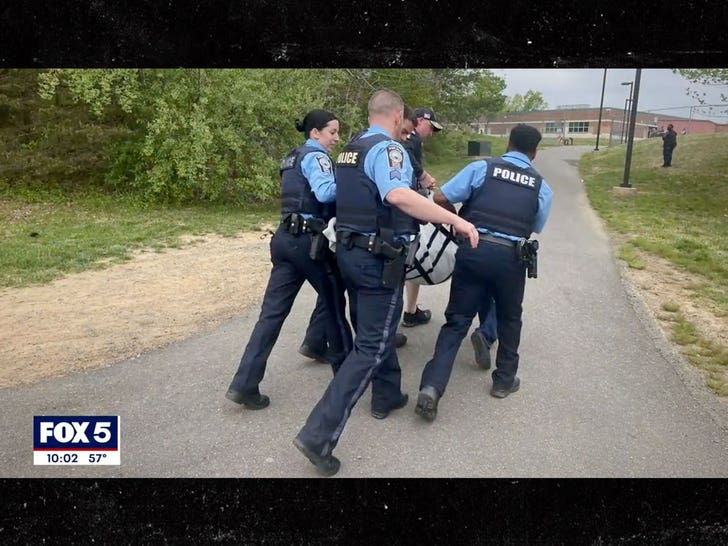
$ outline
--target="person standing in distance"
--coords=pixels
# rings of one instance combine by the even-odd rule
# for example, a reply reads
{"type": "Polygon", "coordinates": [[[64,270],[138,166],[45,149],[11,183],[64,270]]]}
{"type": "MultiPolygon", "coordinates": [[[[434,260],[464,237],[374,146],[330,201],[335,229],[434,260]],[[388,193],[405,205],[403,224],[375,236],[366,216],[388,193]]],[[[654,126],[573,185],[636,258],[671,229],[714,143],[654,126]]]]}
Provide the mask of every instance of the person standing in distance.
{"type": "MultiPolygon", "coordinates": [[[[415,110],[414,115],[416,120],[414,129],[410,132],[404,145],[409,154],[413,165],[414,175],[424,195],[436,186],[436,181],[423,167],[423,157],[422,142],[437,132],[441,131],[443,127],[436,119],[435,113],[430,108],[420,108],[415,110]]],[[[405,281],[405,310],[403,317],[402,326],[411,327],[428,323],[431,318],[431,311],[427,309],[420,309],[417,305],[420,285],[412,281],[405,281]]]]}
{"type": "Polygon", "coordinates": [[[520,389],[520,380],[516,375],[519,363],[518,351],[522,324],[522,307],[525,285],[526,269],[517,252],[520,242],[527,240],[533,232],[541,232],[549,216],[553,191],[531,164],[542,136],[534,127],[519,123],[511,132],[506,153],[499,158],[472,162],[441,187],[442,198],[438,201],[442,206],[451,207],[453,203],[464,203],[458,214],[475,225],[480,235],[480,242],[475,250],[461,244],[457,252],[448,305],[445,312],[446,322],[439,332],[433,356],[423,370],[415,413],[430,421],[435,420],[439,400],[444,394],[458,349],[476,314],[480,311],[486,315],[492,298],[496,310],[498,346],[491,395],[501,399],[520,389]]]}
{"type": "Polygon", "coordinates": [[[412,168],[406,153],[399,141],[404,104],[400,96],[391,90],[382,89],[373,94],[368,104],[369,128],[352,139],[337,157],[337,262],[347,288],[357,301],[357,327],[354,348],[345,359],[294,441],[294,445],[313,463],[319,473],[328,476],[338,473],[340,462],[332,453],[356,402],[372,381],[372,412],[386,413],[406,406],[409,397],[401,392],[401,374],[394,345],[394,336],[401,313],[405,264],[411,235],[412,218],[428,221],[450,224],[476,247],[479,235],[471,223],[444,209],[411,189],[412,168]]]}
{"type": "Polygon", "coordinates": [[[674,131],[673,124],[668,124],[667,131],[662,135],[663,145],[663,163],[662,167],[671,167],[672,155],[674,150],[677,145],[677,133],[674,131]]]}
{"type": "Polygon", "coordinates": [[[270,243],[272,269],[263,300],[260,314],[226,395],[232,401],[255,411],[269,406],[269,397],[260,393],[259,386],[264,376],[268,358],[304,281],[308,281],[326,302],[326,336],[328,340],[332,367],[336,370],[352,346],[352,334],[344,315],[343,290],[336,275],[332,274],[327,241],[317,241],[332,214],[330,206],[336,199],[334,167],[328,153],[339,140],[339,121],[330,111],[312,110],[304,118],[303,122],[296,120],[296,129],[305,134],[306,142],[292,151],[283,159],[280,170],[281,178],[281,222],[270,243]]]}

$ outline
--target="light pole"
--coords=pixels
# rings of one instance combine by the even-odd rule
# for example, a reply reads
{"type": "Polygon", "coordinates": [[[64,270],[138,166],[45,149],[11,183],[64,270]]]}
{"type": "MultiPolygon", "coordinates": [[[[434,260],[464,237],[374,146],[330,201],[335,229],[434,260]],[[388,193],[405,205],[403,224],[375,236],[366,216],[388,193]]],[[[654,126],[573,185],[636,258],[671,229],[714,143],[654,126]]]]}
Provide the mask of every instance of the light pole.
{"type": "Polygon", "coordinates": [[[604,98],[605,84],[606,82],[607,68],[604,69],[601,97],[599,113],[599,118],[598,122],[596,143],[594,151],[599,151],[599,141],[601,128],[602,118],[602,113],[604,98]]]}
{"type": "MultiPolygon", "coordinates": [[[[624,173],[621,187],[630,188],[629,178],[635,129],[637,113],[638,99],[641,76],[641,68],[636,69],[634,95],[634,99],[630,96],[630,100],[632,101],[631,108],[630,122],[628,136],[624,173]]],[[[631,96],[631,87],[630,89],[630,94],[631,96]]]]}
{"type": "Polygon", "coordinates": [[[629,96],[625,101],[625,105],[621,130],[620,137],[620,144],[623,143],[625,136],[625,126],[628,120],[628,109],[632,101],[632,91],[633,81],[627,82],[621,82],[621,86],[630,85],[629,96]]]}

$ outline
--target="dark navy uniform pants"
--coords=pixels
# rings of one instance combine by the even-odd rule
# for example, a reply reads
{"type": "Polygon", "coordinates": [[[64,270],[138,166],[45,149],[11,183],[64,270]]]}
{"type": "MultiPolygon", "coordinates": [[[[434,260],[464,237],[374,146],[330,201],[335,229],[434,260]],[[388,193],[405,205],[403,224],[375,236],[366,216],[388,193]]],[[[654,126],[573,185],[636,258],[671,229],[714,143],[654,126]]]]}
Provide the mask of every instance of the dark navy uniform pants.
{"type": "MultiPolygon", "coordinates": [[[[322,354],[326,354],[327,350],[326,329],[328,308],[323,297],[319,296],[316,301],[316,305],[310,317],[309,324],[304,337],[304,341],[315,353],[322,354]]],[[[356,332],[356,310],[355,306],[351,304],[352,298],[351,293],[348,293],[349,299],[349,312],[350,324],[354,333],[356,332]]],[[[344,283],[341,279],[341,297],[344,298],[344,283]]],[[[337,265],[334,272],[340,277],[337,265]]]]}
{"type": "Polygon", "coordinates": [[[309,256],[312,235],[305,233],[297,237],[279,227],[270,242],[271,259],[273,266],[263,300],[261,311],[232,382],[230,388],[241,393],[252,395],[259,393],[259,385],[263,378],[269,356],[304,281],[308,281],[325,301],[330,312],[326,314],[326,333],[334,363],[334,370],[341,363],[352,347],[352,334],[344,314],[344,302],[339,278],[331,273],[331,265],[323,261],[314,261],[309,256]]]}
{"type": "Polygon", "coordinates": [[[674,149],[674,148],[663,147],[663,166],[671,166],[672,157],[674,149]]]}
{"type": "Polygon", "coordinates": [[[488,302],[478,311],[478,315],[480,323],[478,329],[483,335],[488,345],[491,346],[497,339],[497,323],[495,311],[495,306],[491,297],[488,302]]]}
{"type": "Polygon", "coordinates": [[[446,322],[442,327],[438,336],[433,357],[426,365],[422,375],[420,388],[433,385],[440,395],[444,393],[449,380],[456,355],[475,315],[480,311],[488,312],[491,297],[495,304],[498,345],[495,368],[492,375],[494,385],[508,388],[512,385],[518,368],[519,358],[518,351],[522,322],[522,306],[525,284],[525,267],[517,257],[515,248],[481,240],[477,248],[473,249],[467,244],[461,245],[457,251],[455,267],[451,281],[450,297],[445,313],[446,322]]]}
{"type": "Polygon", "coordinates": [[[401,316],[403,304],[402,295],[404,276],[402,271],[402,283],[395,289],[381,287],[383,259],[357,247],[347,249],[337,242],[337,261],[344,281],[357,311],[357,327],[353,350],[349,353],[323,395],[310,414],[298,437],[308,448],[325,458],[335,447],[353,407],[371,382],[372,386],[372,408],[389,410],[401,400],[401,371],[394,346],[395,334],[401,316]]]}

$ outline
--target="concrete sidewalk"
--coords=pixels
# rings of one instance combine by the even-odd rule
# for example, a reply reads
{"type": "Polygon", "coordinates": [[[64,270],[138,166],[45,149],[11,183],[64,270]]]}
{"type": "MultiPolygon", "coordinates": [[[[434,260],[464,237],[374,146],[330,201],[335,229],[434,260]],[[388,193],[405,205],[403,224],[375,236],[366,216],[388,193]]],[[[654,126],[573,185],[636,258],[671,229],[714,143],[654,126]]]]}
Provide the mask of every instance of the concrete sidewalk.
{"type": "MultiPolygon", "coordinates": [[[[472,349],[466,337],[435,423],[427,423],[413,413],[422,366],[431,355],[447,301],[449,284],[421,289],[420,304],[434,311],[431,324],[404,330],[410,341],[399,353],[403,374],[403,389],[412,399],[407,407],[378,422],[369,415],[369,391],[358,402],[335,453],[343,461],[339,477],[724,477],[728,475],[727,408],[706,391],[698,377],[672,354],[641,307],[625,289],[605,232],[588,204],[575,164],[590,147],[569,146],[543,149],[534,162],[556,193],[551,218],[540,240],[539,279],[527,281],[520,363],[521,390],[502,401],[489,396],[490,374],[472,366],[472,349]]],[[[314,291],[305,286],[270,357],[262,391],[272,398],[269,409],[248,412],[223,398],[258,313],[257,307],[209,332],[107,368],[0,391],[0,477],[316,477],[313,466],[293,447],[292,440],[330,379],[330,368],[299,356],[297,352],[315,297],[314,291]],[[100,467],[33,466],[33,415],[121,415],[121,466],[100,467]]]]}

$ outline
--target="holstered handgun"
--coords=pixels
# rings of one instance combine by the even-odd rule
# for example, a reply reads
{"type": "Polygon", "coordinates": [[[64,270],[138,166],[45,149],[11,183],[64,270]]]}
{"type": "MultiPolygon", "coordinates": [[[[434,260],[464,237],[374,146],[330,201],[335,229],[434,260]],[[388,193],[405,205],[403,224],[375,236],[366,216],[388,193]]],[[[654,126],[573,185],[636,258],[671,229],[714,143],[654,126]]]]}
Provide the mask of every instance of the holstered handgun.
{"type": "Polygon", "coordinates": [[[537,270],[537,255],[539,244],[537,240],[520,240],[517,245],[517,253],[520,260],[526,267],[527,271],[527,278],[537,278],[538,273],[537,270]]]}
{"type": "Polygon", "coordinates": [[[396,258],[385,258],[383,262],[382,283],[382,287],[392,288],[394,289],[400,285],[404,278],[406,254],[402,251],[396,258]]]}
{"type": "Polygon", "coordinates": [[[328,255],[328,240],[323,233],[312,233],[311,238],[311,243],[309,255],[310,258],[315,261],[322,261],[326,259],[328,255]]]}

